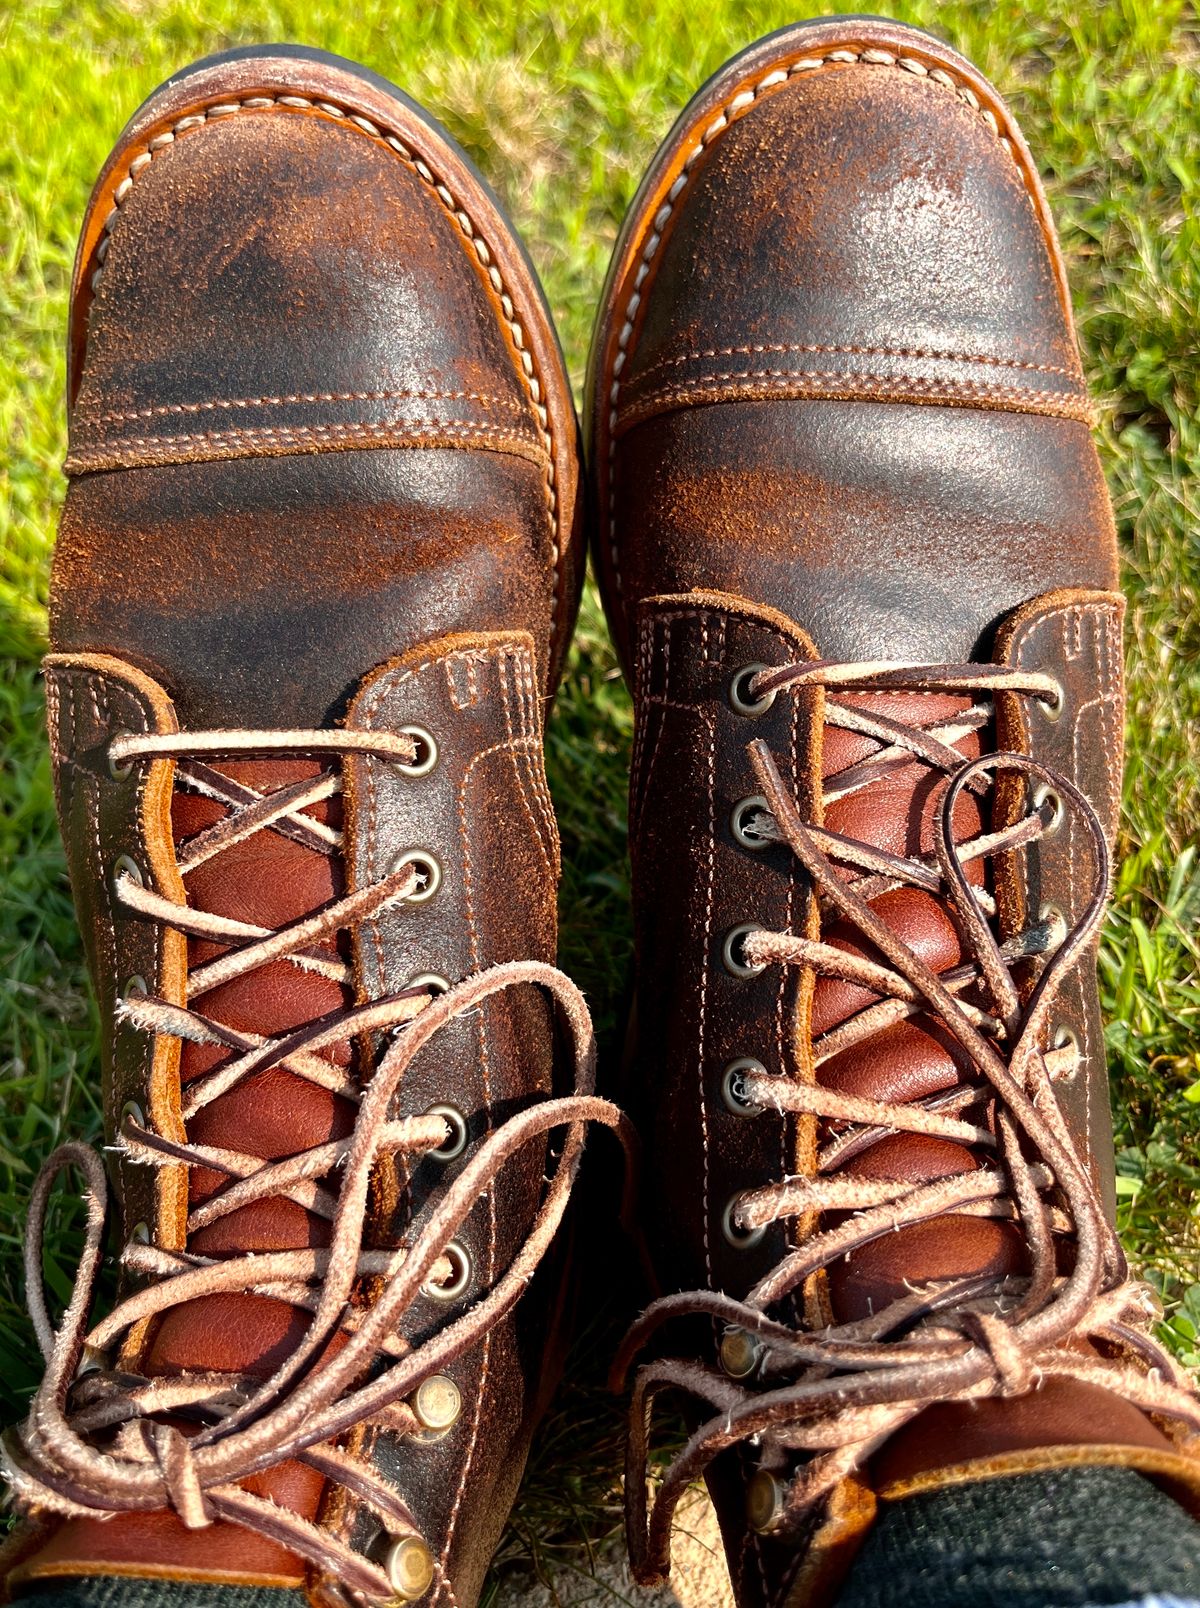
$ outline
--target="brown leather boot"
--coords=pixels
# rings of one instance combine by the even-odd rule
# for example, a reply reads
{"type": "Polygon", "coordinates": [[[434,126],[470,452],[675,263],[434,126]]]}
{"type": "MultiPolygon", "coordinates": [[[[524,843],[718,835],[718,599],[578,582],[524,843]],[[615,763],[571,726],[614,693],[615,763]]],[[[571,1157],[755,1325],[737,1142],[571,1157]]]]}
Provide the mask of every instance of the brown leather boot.
{"type": "Polygon", "coordinates": [[[554,966],[559,847],[543,769],[542,723],[572,625],[580,574],[576,419],[558,348],[533,272],[487,187],[438,127],[384,81],[317,52],[271,47],[205,61],[161,87],[130,122],[97,183],[80,240],[71,314],[69,490],[55,560],[47,695],[60,816],[104,1029],[104,1103],[121,1219],[122,1298],[88,1333],[105,1186],[101,1163],[80,1145],[60,1150],[35,1192],[30,1228],[31,1305],[48,1371],[28,1422],[7,1439],[4,1462],[26,1523],[12,1589],[83,1574],[307,1587],[314,1602],[474,1601],[516,1489],[535,1418],[553,1376],[561,1265],[534,1276],[562,1218],[588,1120],[618,1121],[591,1093],[594,1051],[582,998],[554,966]],[[55,1335],[36,1281],[47,1189],[64,1168],[85,1175],[91,1226],[74,1302],[55,1335]]]}
{"type": "Polygon", "coordinates": [[[596,335],[589,383],[597,564],[638,712],[630,815],[637,931],[637,1001],[630,1080],[647,1139],[648,1222],[663,1295],[630,1334],[617,1373],[651,1347],[634,1383],[627,1496],[635,1572],[649,1582],[667,1570],[671,1511],[689,1481],[708,1473],[741,1604],[819,1601],[882,1501],[950,1481],[1077,1463],[1124,1463],[1168,1481],[1194,1503],[1200,1480],[1188,1443],[1200,1420],[1188,1381],[1150,1337],[1146,1292],[1131,1283],[1112,1225],[1113,1152],[1094,963],[1119,800],[1122,726],[1121,617],[1113,523],[1094,447],[1062,260],[1030,153],[1002,102],[969,64],[931,37],[886,21],[851,18],[784,29],[731,62],[694,98],[654,160],[619,237],[596,335]],[[661,1391],[683,1392],[693,1432],[646,1510],[647,1421],[661,1391]]]}

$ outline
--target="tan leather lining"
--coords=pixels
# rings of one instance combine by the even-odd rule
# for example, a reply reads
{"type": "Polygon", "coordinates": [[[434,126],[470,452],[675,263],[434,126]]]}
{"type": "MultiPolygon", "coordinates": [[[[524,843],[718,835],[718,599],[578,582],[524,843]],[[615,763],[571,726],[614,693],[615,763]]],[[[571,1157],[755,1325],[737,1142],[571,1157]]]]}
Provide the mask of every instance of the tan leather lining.
{"type": "Polygon", "coordinates": [[[217,1569],[199,1570],[173,1564],[138,1564],[103,1561],[72,1561],[21,1565],[9,1575],[9,1585],[19,1585],[29,1581],[57,1578],[116,1576],[130,1578],[177,1581],[224,1586],[253,1586],[277,1588],[299,1588],[305,1583],[303,1574],[290,1575],[252,1574],[217,1569]]]}
{"type": "Polygon", "coordinates": [[[1200,1460],[1176,1452],[1155,1450],[1144,1447],[1098,1443],[1031,1448],[927,1471],[883,1486],[877,1494],[882,1501],[895,1501],[945,1487],[1045,1470],[1078,1467],[1125,1467],[1162,1481],[1173,1496],[1194,1513],[1200,1513],[1200,1460]]]}

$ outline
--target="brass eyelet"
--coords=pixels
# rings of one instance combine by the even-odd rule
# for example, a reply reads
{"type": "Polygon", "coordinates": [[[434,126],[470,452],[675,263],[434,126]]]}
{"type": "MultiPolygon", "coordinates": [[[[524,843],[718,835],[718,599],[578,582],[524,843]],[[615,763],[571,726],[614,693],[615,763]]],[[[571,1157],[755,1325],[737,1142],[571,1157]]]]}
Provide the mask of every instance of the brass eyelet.
{"type": "Polygon", "coordinates": [[[123,1126],[127,1119],[140,1128],[145,1128],[145,1116],[141,1107],[136,1101],[130,1100],[125,1102],[121,1109],[119,1126],[123,1126]]]}
{"type": "Polygon", "coordinates": [[[722,1234],[729,1245],[738,1250],[748,1250],[762,1241],[767,1231],[767,1224],[746,1230],[739,1227],[734,1220],[734,1214],[741,1200],[741,1194],[734,1194],[726,1204],[722,1212],[721,1223],[722,1234]]]}
{"type": "Polygon", "coordinates": [[[719,1345],[719,1360],[723,1371],[732,1379],[745,1379],[755,1373],[761,1360],[763,1351],[762,1341],[747,1331],[735,1326],[726,1329],[719,1345]]]}
{"type": "Polygon", "coordinates": [[[729,974],[740,979],[747,979],[761,974],[766,968],[767,962],[752,964],[738,958],[743,941],[747,936],[764,930],[758,923],[743,923],[729,930],[724,939],[721,953],[722,963],[729,974]]]}
{"type": "Polygon", "coordinates": [[[417,904],[426,902],[436,894],[442,882],[442,867],[437,858],[428,850],[413,848],[403,851],[393,862],[392,871],[396,872],[406,865],[412,864],[425,876],[424,884],[406,896],[405,902],[417,904]]]}
{"type": "Polygon", "coordinates": [[[419,752],[412,762],[398,762],[398,767],[407,777],[418,778],[429,774],[436,766],[439,756],[439,748],[435,738],[424,728],[418,725],[407,725],[400,728],[400,734],[412,738],[419,752]]]}
{"type": "Polygon", "coordinates": [[[145,978],[137,973],[127,979],[121,988],[121,996],[123,1000],[140,999],[145,999],[149,997],[149,987],[145,978]]]}
{"type": "Polygon", "coordinates": [[[129,1241],[132,1244],[150,1245],[152,1241],[151,1231],[148,1223],[143,1220],[135,1224],[130,1232],[129,1241]]]}
{"type": "Polygon", "coordinates": [[[770,814],[768,800],[760,794],[740,799],[731,812],[730,827],[734,839],[743,847],[753,852],[759,852],[772,846],[772,840],[755,834],[750,828],[750,823],[756,815],[770,814]]]}
{"type": "Polygon", "coordinates": [[[445,1247],[445,1254],[451,1262],[453,1270],[449,1279],[440,1285],[428,1279],[421,1287],[423,1294],[432,1299],[446,1303],[454,1301],[461,1297],[469,1287],[473,1271],[470,1254],[458,1240],[450,1240],[445,1247]]]}
{"type": "Polygon", "coordinates": [[[760,1061],[751,1057],[740,1057],[726,1064],[722,1075],[721,1092],[725,1106],[735,1116],[750,1118],[760,1115],[763,1108],[749,1100],[744,1093],[744,1078],[747,1073],[767,1076],[767,1069],[760,1061]]]}
{"type": "Polygon", "coordinates": [[[735,671],[728,684],[728,701],[734,712],[746,718],[755,719],[766,713],[775,701],[776,693],[772,692],[756,697],[749,692],[749,684],[755,676],[774,667],[763,663],[751,663],[735,671]]]}
{"type": "Polygon", "coordinates": [[[749,1482],[746,1493],[746,1517],[750,1528],[758,1534],[766,1534],[778,1528],[784,1516],[785,1506],[785,1489],[782,1483],[776,1476],[765,1470],[758,1470],[749,1482]]]}
{"type": "Polygon", "coordinates": [[[445,1164],[457,1159],[466,1149],[469,1135],[467,1121],[461,1110],[452,1104],[445,1103],[432,1105],[424,1115],[442,1117],[449,1130],[448,1138],[443,1145],[426,1153],[429,1159],[445,1164]]]}

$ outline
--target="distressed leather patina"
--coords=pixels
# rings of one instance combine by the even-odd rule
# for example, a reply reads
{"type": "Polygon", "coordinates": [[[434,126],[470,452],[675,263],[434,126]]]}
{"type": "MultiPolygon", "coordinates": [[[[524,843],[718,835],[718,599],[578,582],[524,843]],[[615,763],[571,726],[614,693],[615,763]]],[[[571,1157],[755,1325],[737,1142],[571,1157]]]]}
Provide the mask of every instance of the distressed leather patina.
{"type": "Polygon", "coordinates": [[[630,821],[636,930],[636,994],[625,1086],[652,1156],[643,1213],[660,1294],[623,1346],[615,1372],[633,1381],[626,1497],[635,1574],[649,1583],[666,1573],[672,1506],[689,1479],[707,1473],[741,1605],[826,1601],[880,1504],[943,1482],[1088,1461],[1139,1466],[1195,1505],[1194,1404],[1187,1379],[1142,1342],[1154,1305],[1128,1276],[1111,1224],[1115,1168],[1094,953],[1119,808],[1123,707],[1120,597],[1113,521],[1095,448],[1062,258],[1031,154],[1003,102],[972,66],[931,36],[879,19],[845,18],[787,28],[749,48],[699,90],[652,162],[618,238],[593,342],[588,391],[592,531],[605,606],[636,702],[630,821]],[[647,1421],[661,1392],[682,1393],[693,1437],[646,1496],[647,1421]],[[1032,1336],[1049,1335],[1086,1263],[1095,1281],[1053,1343],[1032,1336]]]}
{"type": "MultiPolygon", "coordinates": [[[[575,414],[552,326],[533,273],[485,184],[435,124],[384,81],[316,52],[236,51],[173,78],[134,115],[100,177],[84,223],[72,299],[69,486],[54,564],[46,696],[60,818],[102,1024],[105,1116],[125,1269],[122,1296],[155,1303],[177,1273],[198,1290],[93,1343],[69,1410],[103,1407],[122,1434],[121,1497],[114,1517],[99,1479],[63,1461],[79,1442],[17,1431],[5,1459],[28,1517],[10,1585],[17,1595],[58,1576],[119,1574],[214,1583],[303,1586],[314,1601],[475,1601],[559,1363],[563,1257],[552,1236],[590,1112],[591,1050],[586,1010],[554,966],[559,844],[542,762],[543,722],[572,626],[582,569],[575,414]],[[348,1301],[297,1378],[268,1404],[284,1416],[303,1381],[317,1417],[400,1367],[405,1391],[311,1448],[295,1425],[233,1484],[208,1474],[221,1419],[286,1369],[349,1254],[348,1301]],[[321,1382],[427,1246],[429,1267],[352,1378],[323,1394],[321,1382]],[[376,1073],[403,1063],[395,1093],[369,1118],[386,1139],[358,1173],[376,1073]],[[344,1193],[370,1183],[347,1251],[344,1193]],[[482,1166],[479,1183],[448,1226],[437,1216],[482,1166]],[[254,1169],[291,1167],[274,1189],[254,1190],[254,1169]],[[55,1502],[69,1481],[76,1512],[55,1502]],[[273,1512],[309,1525],[289,1533],[273,1512]]],[[[50,1369],[75,1366],[78,1344],[61,1338],[50,1369]]]]}

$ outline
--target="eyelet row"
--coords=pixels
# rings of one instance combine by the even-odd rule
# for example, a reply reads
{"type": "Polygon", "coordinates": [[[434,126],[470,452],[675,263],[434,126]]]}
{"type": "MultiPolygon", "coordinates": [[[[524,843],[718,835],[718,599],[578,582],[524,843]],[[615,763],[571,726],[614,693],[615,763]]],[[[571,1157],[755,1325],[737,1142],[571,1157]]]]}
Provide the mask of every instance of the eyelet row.
{"type": "MultiPolygon", "coordinates": [[[[759,1115],[762,1109],[745,1098],[744,1081],[746,1073],[766,1075],[763,1063],[749,1056],[733,1059],[724,1068],[721,1079],[721,1095],[727,1109],[736,1116],[747,1119],[759,1115]]],[[[749,689],[754,676],[773,667],[756,661],[735,671],[727,685],[729,707],[740,717],[757,720],[771,708],[777,695],[773,692],[755,697],[749,689]]],[[[735,803],[728,822],[734,841],[749,852],[759,852],[771,846],[771,841],[756,834],[750,825],[756,815],[771,813],[764,795],[750,795],[735,803]]],[[[726,933],[720,954],[725,971],[739,980],[758,976],[767,968],[765,963],[751,964],[744,959],[741,948],[747,936],[763,930],[761,924],[752,922],[739,924],[726,933]]],[[[746,1231],[738,1227],[733,1218],[742,1197],[736,1193],[726,1204],[721,1215],[721,1234],[733,1249],[748,1250],[762,1241],[768,1229],[763,1225],[746,1231]]],[[[733,1377],[745,1377],[757,1364],[758,1351],[731,1367],[726,1354],[731,1335],[736,1335],[752,1349],[758,1345],[742,1331],[728,1331],[722,1346],[722,1364],[733,1377]]]]}

